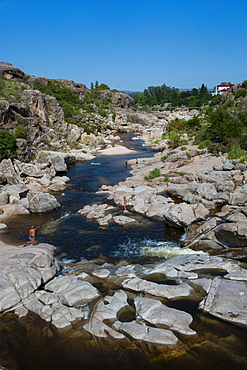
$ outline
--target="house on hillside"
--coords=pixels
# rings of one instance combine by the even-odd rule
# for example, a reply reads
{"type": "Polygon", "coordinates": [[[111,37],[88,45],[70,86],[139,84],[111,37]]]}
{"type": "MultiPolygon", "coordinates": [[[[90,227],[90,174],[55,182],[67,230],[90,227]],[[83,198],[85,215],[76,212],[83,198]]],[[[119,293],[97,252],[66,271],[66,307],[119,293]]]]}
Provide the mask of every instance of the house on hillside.
{"type": "Polygon", "coordinates": [[[213,95],[224,94],[222,93],[227,92],[231,91],[231,89],[234,85],[235,84],[227,83],[222,83],[218,85],[217,84],[214,88],[214,92],[213,95]]]}

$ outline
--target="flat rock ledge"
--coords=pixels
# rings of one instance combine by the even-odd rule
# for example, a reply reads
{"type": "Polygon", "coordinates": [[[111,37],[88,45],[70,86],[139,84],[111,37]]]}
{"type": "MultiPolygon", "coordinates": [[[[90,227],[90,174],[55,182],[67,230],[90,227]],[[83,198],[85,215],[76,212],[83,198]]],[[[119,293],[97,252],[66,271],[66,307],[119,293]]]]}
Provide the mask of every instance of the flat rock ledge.
{"type": "Polygon", "coordinates": [[[59,264],[54,257],[55,248],[51,245],[42,243],[36,246],[16,247],[0,243],[0,313],[13,312],[21,319],[31,312],[39,316],[50,326],[50,331],[65,332],[72,330],[106,340],[137,341],[144,345],[155,346],[156,350],[179,345],[189,338],[195,339],[198,335],[193,315],[186,310],[186,302],[194,302],[198,309],[214,317],[246,329],[247,325],[246,307],[247,303],[247,271],[245,265],[232,260],[206,254],[193,254],[174,257],[164,262],[148,266],[118,263],[117,265],[109,264],[100,265],[86,260],[70,265],[70,268],[59,264]],[[101,285],[115,288],[103,293],[97,288],[101,285]],[[179,309],[172,308],[172,303],[178,301],[183,306],[179,309]],[[175,281],[173,285],[169,284],[171,280],[175,281]]]}

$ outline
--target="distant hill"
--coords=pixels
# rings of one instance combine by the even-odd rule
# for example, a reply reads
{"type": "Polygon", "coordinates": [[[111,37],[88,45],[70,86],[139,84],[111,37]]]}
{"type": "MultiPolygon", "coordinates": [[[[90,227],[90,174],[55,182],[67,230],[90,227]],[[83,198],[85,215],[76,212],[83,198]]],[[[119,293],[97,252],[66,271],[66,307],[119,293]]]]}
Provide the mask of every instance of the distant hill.
{"type": "Polygon", "coordinates": [[[131,97],[132,97],[136,94],[140,94],[143,95],[143,92],[137,91],[120,91],[130,96],[131,97]]]}

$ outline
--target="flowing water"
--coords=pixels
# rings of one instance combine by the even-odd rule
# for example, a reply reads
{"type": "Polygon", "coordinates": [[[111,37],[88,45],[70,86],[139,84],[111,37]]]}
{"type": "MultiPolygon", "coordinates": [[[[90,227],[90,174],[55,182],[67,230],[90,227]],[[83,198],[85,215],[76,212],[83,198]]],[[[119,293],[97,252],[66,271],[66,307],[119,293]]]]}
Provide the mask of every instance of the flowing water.
{"type": "Polygon", "coordinates": [[[99,228],[97,223],[91,220],[87,221],[86,217],[78,214],[78,210],[86,205],[107,203],[114,206],[114,215],[123,215],[123,207],[117,206],[107,199],[107,194],[95,194],[102,184],[114,185],[130,176],[131,166],[125,167],[125,159],[138,158],[140,163],[142,157],[152,157],[155,152],[143,146],[143,140],[131,140],[131,135],[126,135],[123,143],[127,148],[137,150],[134,154],[124,155],[102,155],[90,161],[77,163],[70,167],[67,175],[71,179],[65,192],[55,194],[62,207],[57,211],[41,215],[18,216],[8,222],[9,233],[2,236],[5,241],[23,243],[27,242],[27,235],[31,224],[42,226],[37,232],[37,241],[53,244],[66,254],[66,259],[72,261],[79,261],[84,258],[89,259],[95,258],[101,255],[108,257],[114,260],[127,259],[135,262],[139,262],[173,256],[184,252],[179,246],[179,240],[182,236],[182,232],[165,225],[163,221],[159,221],[134,213],[130,208],[127,216],[135,218],[138,222],[136,226],[125,227],[112,223],[106,228],[99,228]]]}

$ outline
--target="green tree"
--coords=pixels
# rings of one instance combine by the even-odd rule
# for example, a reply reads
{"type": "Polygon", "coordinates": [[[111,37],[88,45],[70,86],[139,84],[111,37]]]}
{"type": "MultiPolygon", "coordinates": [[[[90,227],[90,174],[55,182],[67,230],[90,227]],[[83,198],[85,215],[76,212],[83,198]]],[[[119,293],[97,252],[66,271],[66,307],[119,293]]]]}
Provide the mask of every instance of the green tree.
{"type": "Polygon", "coordinates": [[[103,83],[102,82],[99,86],[98,84],[98,89],[101,90],[110,90],[109,86],[103,83]]]}
{"type": "Polygon", "coordinates": [[[221,107],[216,108],[218,109],[213,110],[209,110],[207,114],[207,119],[210,124],[207,130],[207,134],[208,138],[217,140],[221,142],[226,143],[232,138],[240,138],[242,134],[243,130],[243,123],[232,116],[228,111],[221,107]]]}
{"type": "Polygon", "coordinates": [[[199,95],[201,98],[205,96],[207,93],[208,95],[207,87],[203,84],[202,84],[200,89],[199,90],[199,95]]]}
{"type": "Polygon", "coordinates": [[[94,88],[94,85],[92,81],[91,83],[91,90],[95,89],[94,88]]]}
{"type": "Polygon", "coordinates": [[[98,81],[96,81],[95,84],[95,89],[97,89],[99,85],[98,81]]]}
{"type": "Polygon", "coordinates": [[[247,89],[247,80],[244,80],[242,84],[243,86],[243,88],[247,89]]]}

